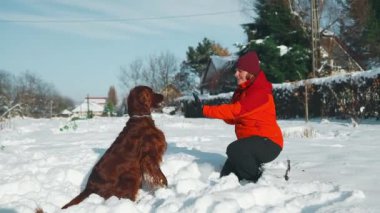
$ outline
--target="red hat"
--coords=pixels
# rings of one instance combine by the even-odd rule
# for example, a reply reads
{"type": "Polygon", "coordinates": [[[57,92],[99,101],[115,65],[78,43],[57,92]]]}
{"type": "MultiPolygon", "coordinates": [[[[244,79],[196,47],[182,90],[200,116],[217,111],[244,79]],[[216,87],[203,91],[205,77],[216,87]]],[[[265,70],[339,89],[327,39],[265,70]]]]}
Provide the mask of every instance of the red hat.
{"type": "Polygon", "coordinates": [[[256,75],[261,71],[259,64],[259,60],[257,55],[256,52],[252,51],[250,51],[239,57],[239,58],[237,62],[237,69],[243,70],[256,75]]]}

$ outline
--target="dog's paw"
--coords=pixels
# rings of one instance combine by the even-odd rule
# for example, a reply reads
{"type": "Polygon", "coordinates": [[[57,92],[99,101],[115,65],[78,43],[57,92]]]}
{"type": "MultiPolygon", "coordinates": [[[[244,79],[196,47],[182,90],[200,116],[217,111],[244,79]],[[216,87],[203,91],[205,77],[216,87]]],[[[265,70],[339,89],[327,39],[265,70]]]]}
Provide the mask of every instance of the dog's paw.
{"type": "Polygon", "coordinates": [[[166,177],[162,178],[160,180],[160,185],[165,187],[169,186],[168,185],[166,177]]]}

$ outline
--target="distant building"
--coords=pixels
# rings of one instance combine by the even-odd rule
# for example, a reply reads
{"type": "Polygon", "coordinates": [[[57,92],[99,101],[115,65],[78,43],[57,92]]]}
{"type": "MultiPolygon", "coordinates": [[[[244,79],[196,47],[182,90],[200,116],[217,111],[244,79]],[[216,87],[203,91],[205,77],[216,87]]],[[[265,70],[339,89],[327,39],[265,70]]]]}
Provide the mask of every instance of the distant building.
{"type": "Polygon", "coordinates": [[[343,42],[332,33],[325,32],[321,34],[320,42],[321,48],[321,63],[322,63],[320,71],[321,76],[330,76],[336,73],[342,73],[342,72],[346,73],[359,71],[363,71],[362,67],[359,63],[355,56],[343,42]]]}
{"type": "Polygon", "coordinates": [[[73,113],[78,115],[81,116],[87,116],[88,111],[92,113],[92,115],[96,116],[100,116],[103,114],[105,105],[106,105],[107,97],[91,97],[89,96],[84,99],[84,100],[80,105],[76,106],[74,110],[72,110],[73,113]]]}
{"type": "Polygon", "coordinates": [[[164,101],[165,105],[171,105],[173,104],[175,99],[181,96],[181,92],[172,84],[169,84],[162,89],[161,94],[165,95],[164,96],[164,101]]]}
{"type": "Polygon", "coordinates": [[[201,78],[201,83],[200,85],[201,93],[208,92],[206,93],[215,94],[233,91],[236,87],[236,79],[234,78],[235,68],[235,64],[238,58],[237,56],[211,56],[211,59],[206,69],[201,78]]]}
{"type": "Polygon", "coordinates": [[[58,114],[58,116],[63,117],[69,117],[74,113],[66,109],[64,110],[58,114]]]}

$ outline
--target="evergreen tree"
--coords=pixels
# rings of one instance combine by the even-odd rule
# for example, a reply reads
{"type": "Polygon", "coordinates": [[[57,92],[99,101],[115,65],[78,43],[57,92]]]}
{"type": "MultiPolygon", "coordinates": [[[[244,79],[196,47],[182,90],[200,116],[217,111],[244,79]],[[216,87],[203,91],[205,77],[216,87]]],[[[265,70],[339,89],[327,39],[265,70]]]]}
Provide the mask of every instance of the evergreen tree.
{"type": "Polygon", "coordinates": [[[210,59],[210,55],[226,56],[230,55],[228,49],[224,48],[219,44],[207,38],[205,38],[201,41],[203,42],[199,42],[197,47],[188,47],[188,51],[186,53],[187,57],[186,64],[193,68],[194,71],[200,76],[205,70],[210,59]]]}
{"type": "Polygon", "coordinates": [[[380,2],[377,0],[347,0],[346,2],[342,2],[342,4],[345,8],[346,18],[341,21],[341,37],[345,42],[351,49],[355,54],[365,69],[369,69],[372,66],[380,64],[380,2]]]}
{"type": "Polygon", "coordinates": [[[310,39],[304,30],[298,18],[291,14],[290,9],[289,1],[279,0],[257,0],[255,5],[257,16],[253,23],[243,25],[248,38],[248,45],[241,50],[241,54],[249,50],[255,50],[259,56],[261,67],[265,72],[269,80],[274,83],[278,83],[289,80],[289,81],[298,80],[306,77],[311,70],[311,62],[310,39]],[[289,50],[285,53],[281,53],[279,46],[285,45],[289,50]]]}
{"type": "Polygon", "coordinates": [[[109,89],[106,104],[104,110],[104,114],[113,115],[116,113],[116,108],[118,100],[117,97],[116,90],[114,86],[111,86],[109,89]]]}
{"type": "Polygon", "coordinates": [[[255,21],[256,29],[257,30],[256,34],[258,38],[264,38],[268,36],[272,37],[277,43],[281,43],[283,45],[289,46],[297,43],[305,46],[309,46],[309,40],[305,34],[297,19],[290,12],[290,6],[288,1],[278,0],[258,0],[256,6],[258,12],[258,16],[255,21]]]}
{"type": "Polygon", "coordinates": [[[369,8],[370,8],[368,20],[365,27],[363,35],[365,43],[367,43],[367,45],[369,53],[369,60],[368,62],[370,66],[375,65],[380,65],[380,1],[378,0],[369,0],[369,8]]]}

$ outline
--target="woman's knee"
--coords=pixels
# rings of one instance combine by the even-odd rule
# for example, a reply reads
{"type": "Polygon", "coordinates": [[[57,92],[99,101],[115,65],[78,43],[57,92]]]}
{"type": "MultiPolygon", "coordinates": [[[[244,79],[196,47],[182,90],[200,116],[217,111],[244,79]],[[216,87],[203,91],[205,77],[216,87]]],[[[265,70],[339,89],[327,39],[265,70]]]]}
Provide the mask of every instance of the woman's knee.
{"type": "Polygon", "coordinates": [[[235,158],[235,157],[239,152],[240,148],[239,147],[240,143],[239,145],[237,141],[235,141],[233,142],[227,146],[226,153],[229,159],[230,158],[235,158]]]}
{"type": "Polygon", "coordinates": [[[253,141],[252,142],[250,138],[245,138],[234,141],[227,146],[227,151],[226,149],[227,156],[236,156],[249,155],[247,154],[252,153],[254,144],[253,141]]]}

